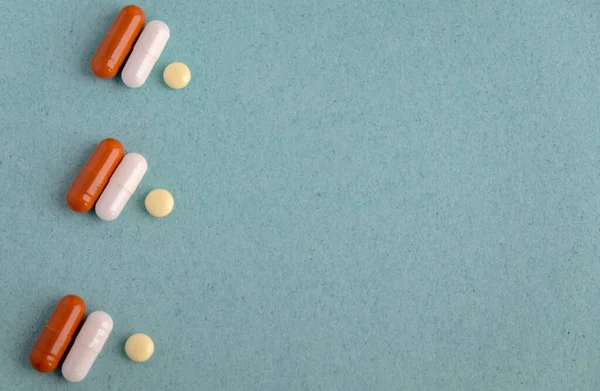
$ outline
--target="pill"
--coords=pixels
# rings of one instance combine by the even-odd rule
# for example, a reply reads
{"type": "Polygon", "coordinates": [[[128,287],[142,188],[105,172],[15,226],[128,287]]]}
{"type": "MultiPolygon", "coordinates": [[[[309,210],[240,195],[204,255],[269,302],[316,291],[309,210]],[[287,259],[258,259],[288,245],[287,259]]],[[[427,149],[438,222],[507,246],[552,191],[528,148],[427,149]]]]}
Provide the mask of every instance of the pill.
{"type": "Polygon", "coordinates": [[[140,35],[122,71],[121,76],[124,84],[131,88],[137,88],[141,86],[145,83],[155,64],[162,52],[170,36],[170,31],[167,25],[161,21],[151,21],[146,26],[140,35]]]}
{"type": "Polygon", "coordinates": [[[78,382],[83,380],[87,375],[98,355],[101,351],[113,328],[113,321],[110,315],[102,311],[95,311],[90,314],[85,321],[74,342],[62,366],[62,374],[69,382],[78,382]]]}
{"type": "Polygon", "coordinates": [[[68,206],[74,211],[82,213],[87,212],[92,209],[119,163],[123,157],[124,153],[124,148],[120,142],[112,138],[108,138],[100,142],[72,184],[66,195],[66,201],[68,206]]]}
{"type": "Polygon", "coordinates": [[[157,217],[164,217],[171,213],[174,206],[174,200],[171,194],[167,190],[163,189],[155,189],[148,194],[145,200],[145,206],[147,210],[152,216],[157,217]]]}
{"type": "Polygon", "coordinates": [[[115,76],[129,53],[145,22],[145,15],[142,9],[134,4],[123,7],[98,47],[90,63],[90,67],[92,71],[97,77],[105,79],[111,78],[115,76]]]}
{"type": "Polygon", "coordinates": [[[129,337],[126,342],[125,349],[127,356],[132,360],[138,362],[142,362],[146,361],[153,355],[154,351],[154,344],[151,338],[144,334],[140,333],[136,333],[129,337]]]}
{"type": "Polygon", "coordinates": [[[30,362],[33,368],[40,372],[46,373],[55,370],[71,341],[74,334],[81,322],[84,316],[86,308],[84,301],[79,297],[75,295],[67,295],[60,300],[49,320],[43,329],[30,354],[30,362]]]}
{"type": "Polygon", "coordinates": [[[189,68],[184,64],[179,62],[175,62],[168,65],[165,69],[163,73],[163,77],[165,82],[170,88],[177,89],[181,89],[187,86],[191,79],[191,74],[189,68]]]}
{"type": "Polygon", "coordinates": [[[145,158],[141,155],[137,153],[128,153],[122,160],[113,174],[97,202],[95,207],[96,215],[103,220],[110,221],[116,219],[120,214],[130,198],[137,188],[147,170],[147,163],[145,158]]]}

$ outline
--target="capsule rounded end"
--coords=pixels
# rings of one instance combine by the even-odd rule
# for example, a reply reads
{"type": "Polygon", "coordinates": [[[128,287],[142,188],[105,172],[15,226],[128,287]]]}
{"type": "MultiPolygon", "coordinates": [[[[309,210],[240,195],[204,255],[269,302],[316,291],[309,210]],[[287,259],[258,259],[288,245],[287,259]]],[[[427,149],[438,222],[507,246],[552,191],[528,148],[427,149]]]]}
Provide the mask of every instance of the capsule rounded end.
{"type": "Polygon", "coordinates": [[[108,59],[103,56],[94,55],[90,62],[90,68],[93,74],[99,78],[104,79],[108,79],[112,78],[116,75],[118,71],[118,67],[112,67],[108,65],[111,59],[108,59]]]}
{"type": "Polygon", "coordinates": [[[106,330],[112,330],[114,326],[113,318],[107,313],[103,311],[95,311],[88,315],[87,321],[92,322],[98,325],[106,330]]]}
{"type": "Polygon", "coordinates": [[[109,185],[104,190],[95,206],[95,213],[101,220],[108,221],[112,221],[118,218],[126,202],[123,198],[124,195],[121,191],[121,186],[114,186],[109,183],[109,185]]]}
{"type": "Polygon", "coordinates": [[[145,17],[145,13],[144,12],[140,7],[132,4],[124,6],[120,11],[131,15],[139,15],[143,17],[145,17]]]}
{"type": "Polygon", "coordinates": [[[70,209],[74,211],[74,212],[83,213],[89,212],[93,206],[93,200],[86,200],[86,194],[83,198],[79,193],[79,192],[71,188],[67,193],[65,198],[66,202],[70,209]]]}
{"type": "Polygon", "coordinates": [[[61,369],[62,374],[65,379],[70,382],[80,382],[87,376],[97,356],[96,353],[80,345],[75,344],[71,349],[64,362],[61,369]]]}
{"type": "Polygon", "coordinates": [[[158,20],[153,20],[147,24],[146,28],[155,29],[166,32],[169,36],[170,34],[170,30],[168,26],[165,22],[158,20]]]}
{"type": "Polygon", "coordinates": [[[111,150],[116,149],[124,152],[124,148],[121,142],[113,138],[106,138],[99,143],[97,148],[104,147],[111,150]]]}
{"type": "Polygon", "coordinates": [[[86,306],[84,300],[80,297],[76,295],[72,294],[71,294],[64,296],[60,301],[58,305],[59,306],[68,304],[68,305],[81,310],[84,314],[86,310],[86,306]]]}
{"type": "Polygon", "coordinates": [[[87,374],[88,373],[84,374],[81,372],[74,372],[62,370],[62,374],[65,379],[70,382],[79,382],[83,380],[87,375],[87,374]]]}
{"type": "Polygon", "coordinates": [[[57,368],[58,364],[57,358],[51,355],[46,354],[34,348],[29,357],[31,366],[37,371],[43,373],[48,373],[53,371],[57,368]]]}
{"type": "Polygon", "coordinates": [[[125,85],[130,88],[138,88],[142,86],[145,82],[147,80],[139,78],[135,76],[130,75],[124,71],[121,76],[122,76],[122,80],[125,85]]]}
{"type": "Polygon", "coordinates": [[[79,382],[83,380],[87,375],[89,371],[89,368],[82,368],[76,364],[72,367],[63,366],[61,370],[63,376],[67,381],[72,382],[79,382]]]}
{"type": "Polygon", "coordinates": [[[106,221],[112,221],[117,219],[118,215],[114,210],[110,210],[109,208],[100,207],[99,209],[98,205],[95,209],[96,214],[101,220],[106,221]]]}
{"type": "Polygon", "coordinates": [[[135,152],[131,152],[126,155],[129,162],[130,161],[135,161],[140,170],[141,170],[145,173],[147,170],[148,166],[147,161],[144,156],[140,154],[135,152]]]}

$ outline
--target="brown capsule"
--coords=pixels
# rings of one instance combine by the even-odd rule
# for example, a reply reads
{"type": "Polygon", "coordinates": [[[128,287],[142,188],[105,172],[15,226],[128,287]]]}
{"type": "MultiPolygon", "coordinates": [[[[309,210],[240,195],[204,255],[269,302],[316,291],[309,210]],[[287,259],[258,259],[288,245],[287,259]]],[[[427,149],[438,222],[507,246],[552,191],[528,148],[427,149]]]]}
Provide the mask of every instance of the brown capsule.
{"type": "Polygon", "coordinates": [[[46,325],[43,329],[30,354],[30,362],[33,368],[38,371],[44,373],[50,372],[56,369],[60,361],[71,341],[75,332],[83,319],[86,309],[84,301],[79,297],[75,295],[67,295],[61,299],[46,325]]]}
{"type": "Polygon", "coordinates": [[[92,209],[124,155],[124,148],[120,142],[115,139],[109,138],[100,142],[93,153],[77,176],[66,195],[66,201],[68,205],[73,211],[83,213],[87,212],[92,209]]]}
{"type": "Polygon", "coordinates": [[[127,5],[120,12],[97,49],[90,63],[90,67],[93,73],[99,78],[108,79],[115,76],[129,53],[134,43],[141,31],[145,21],[145,15],[142,9],[135,5],[127,5]]]}

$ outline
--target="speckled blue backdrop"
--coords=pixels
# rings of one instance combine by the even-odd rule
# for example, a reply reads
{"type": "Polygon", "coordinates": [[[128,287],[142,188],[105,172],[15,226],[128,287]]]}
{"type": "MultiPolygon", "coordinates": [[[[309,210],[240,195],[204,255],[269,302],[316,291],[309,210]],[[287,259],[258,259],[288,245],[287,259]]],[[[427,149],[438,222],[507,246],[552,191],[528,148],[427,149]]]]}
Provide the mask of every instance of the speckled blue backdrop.
{"type": "Polygon", "coordinates": [[[3,0],[0,4],[0,86],[0,264],[0,390],[181,390],[600,390],[600,4],[594,0],[433,1],[335,0],[219,0],[143,1],[148,20],[161,19],[171,26],[171,39],[145,87],[132,91],[119,82],[94,79],[88,67],[89,59],[124,2],[92,0],[3,0]],[[68,293],[80,294],[91,310],[107,310],[115,319],[114,333],[84,383],[71,386],[58,373],[44,376],[29,368],[28,353],[58,299],[68,293]],[[119,220],[109,223],[68,210],[63,195],[96,144],[109,135],[148,158],[149,172],[119,220]],[[155,338],[156,355],[145,364],[134,364],[123,355],[124,339],[133,332],[144,332],[155,338]],[[157,186],[171,190],[177,202],[173,214],[163,220],[150,217],[143,208],[144,195],[157,186]],[[185,90],[172,91],[162,83],[162,69],[172,61],[186,62],[194,78],[185,90]]]}

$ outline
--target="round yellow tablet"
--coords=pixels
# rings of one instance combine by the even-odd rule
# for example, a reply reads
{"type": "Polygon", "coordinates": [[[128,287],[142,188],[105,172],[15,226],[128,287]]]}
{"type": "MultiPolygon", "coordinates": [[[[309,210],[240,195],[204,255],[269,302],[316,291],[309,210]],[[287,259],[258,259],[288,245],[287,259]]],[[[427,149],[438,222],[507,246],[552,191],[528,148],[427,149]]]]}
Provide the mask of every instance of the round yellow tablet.
{"type": "Polygon", "coordinates": [[[190,70],[185,64],[179,62],[175,62],[168,65],[165,69],[163,73],[163,77],[166,84],[170,87],[174,89],[181,89],[187,86],[191,79],[191,75],[190,70]]]}
{"type": "Polygon", "coordinates": [[[125,346],[125,351],[128,357],[132,360],[138,362],[142,362],[146,361],[153,355],[154,351],[154,344],[151,338],[143,333],[137,333],[130,336],[127,340],[125,346]]]}
{"type": "Polygon", "coordinates": [[[147,210],[152,216],[157,217],[164,217],[171,213],[174,206],[174,201],[173,197],[167,190],[163,189],[155,189],[150,192],[147,196],[145,200],[145,206],[147,210]]]}

